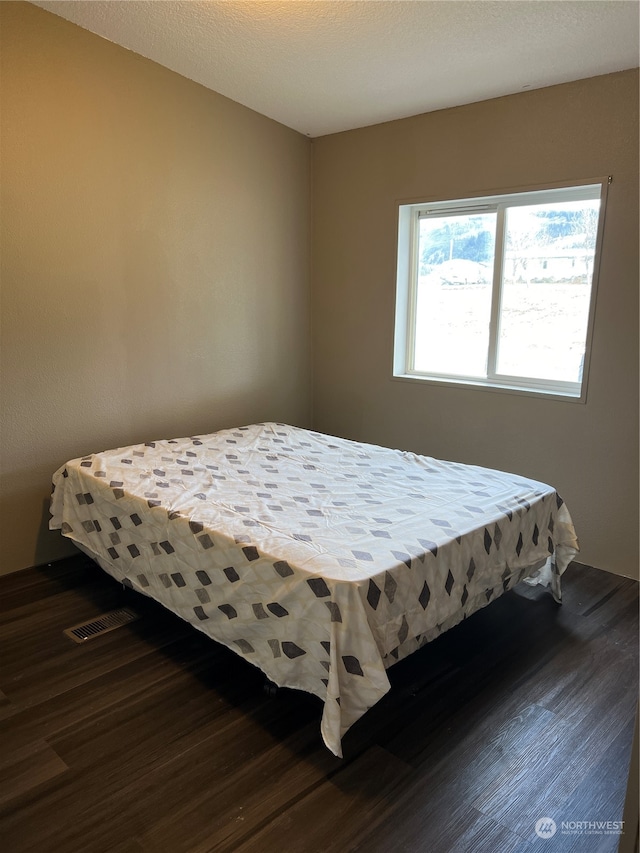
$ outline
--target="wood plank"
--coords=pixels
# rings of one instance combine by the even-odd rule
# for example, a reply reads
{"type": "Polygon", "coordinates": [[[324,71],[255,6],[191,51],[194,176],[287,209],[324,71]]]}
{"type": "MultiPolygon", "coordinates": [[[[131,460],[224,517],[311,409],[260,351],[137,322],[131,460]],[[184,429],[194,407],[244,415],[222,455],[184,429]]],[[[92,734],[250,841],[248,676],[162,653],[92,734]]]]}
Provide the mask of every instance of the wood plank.
{"type": "Polygon", "coordinates": [[[8,718],[14,715],[18,711],[18,707],[0,690],[0,721],[8,718]]]}
{"type": "MultiPolygon", "coordinates": [[[[474,709],[464,704],[459,713],[451,715],[450,724],[427,734],[433,741],[431,748],[422,749],[423,764],[416,765],[416,772],[410,783],[406,785],[398,802],[390,802],[372,822],[363,840],[363,850],[368,843],[383,851],[385,843],[388,849],[431,849],[446,839],[449,844],[476,819],[479,811],[471,806],[475,796],[518,757],[524,754],[536,743],[554,718],[553,714],[537,706],[521,707],[512,697],[509,704],[491,711],[479,700],[474,709]]],[[[389,748],[395,750],[397,743],[390,742],[389,748]]]]}
{"type": "MultiPolygon", "coordinates": [[[[248,836],[261,828],[271,817],[284,811],[322,783],[341,767],[342,762],[330,754],[318,740],[317,723],[313,721],[291,736],[285,738],[238,766],[236,771],[213,777],[205,755],[201,755],[190,773],[190,790],[187,795],[174,798],[160,818],[149,810],[146,818],[151,828],[140,837],[145,850],[155,853],[192,853],[196,850],[232,850],[248,836]]],[[[181,760],[169,769],[175,774],[183,771],[181,760]]]]}
{"type": "MultiPolygon", "coordinates": [[[[152,610],[153,616],[127,625],[83,645],[77,645],[62,634],[63,629],[78,622],[79,607],[69,607],[65,594],[58,610],[52,608],[40,625],[40,614],[32,619],[22,615],[10,627],[5,626],[5,635],[0,637],[5,653],[0,664],[0,686],[10,699],[26,708],[85,683],[125,663],[144,657],[181,637],[191,636],[194,629],[176,617],[156,606],[152,610]]],[[[80,620],[98,615],[104,609],[83,607],[80,620]]],[[[150,606],[142,602],[143,607],[150,606]]]]}
{"type": "MultiPolygon", "coordinates": [[[[523,839],[489,818],[473,809],[469,809],[466,814],[466,821],[457,825],[451,832],[433,840],[432,846],[428,848],[433,853],[451,853],[451,841],[454,836],[457,850],[479,853],[515,853],[523,848],[523,839]]],[[[415,850],[424,848],[413,847],[415,850]]]]}
{"type": "Polygon", "coordinates": [[[145,853],[144,849],[136,839],[131,838],[124,841],[111,848],[110,853],[145,853]]]}
{"type": "Polygon", "coordinates": [[[588,831],[568,830],[563,834],[562,821],[570,822],[617,822],[623,819],[624,792],[629,764],[633,724],[633,719],[619,734],[604,753],[601,760],[585,766],[582,781],[565,802],[549,809],[549,815],[555,818],[562,841],[562,851],[568,853],[616,853],[621,837],[618,832],[596,829],[588,831]]]}
{"type": "Polygon", "coordinates": [[[82,554],[74,557],[0,576],[0,622],[4,613],[18,607],[31,604],[59,593],[67,589],[75,589],[84,584],[106,587],[111,583],[92,560],[82,554]]]}
{"type": "Polygon", "coordinates": [[[539,704],[578,724],[588,711],[591,704],[584,700],[591,695],[596,702],[600,696],[615,692],[621,679],[632,691],[637,679],[633,658],[624,647],[608,634],[602,634],[596,625],[596,631],[580,632],[574,626],[553,655],[542,655],[540,663],[527,668],[522,675],[513,674],[513,691],[529,701],[539,704]]]}
{"type": "Polygon", "coordinates": [[[37,741],[3,756],[0,762],[0,806],[4,806],[20,796],[37,788],[48,781],[67,771],[69,767],[45,741],[37,741]]]}
{"type": "Polygon", "coordinates": [[[93,672],[95,677],[25,708],[13,707],[12,720],[7,719],[0,729],[0,754],[11,745],[23,745],[38,739],[46,739],[62,735],[98,712],[108,714],[124,697],[143,694],[160,684],[167,683],[172,691],[176,685],[194,678],[203,677],[206,670],[221,672],[220,654],[221,647],[195,632],[192,636],[182,637],[133,660],[113,659],[113,668],[105,672],[93,672]]]}
{"type": "MultiPolygon", "coordinates": [[[[155,729],[167,723],[166,708],[159,707],[156,715],[141,714],[142,727],[117,728],[112,739],[106,738],[79,756],[82,763],[72,764],[74,776],[66,786],[53,786],[42,792],[37,800],[29,798],[16,802],[13,811],[4,818],[4,836],[20,851],[23,826],[30,825],[30,841],[36,847],[46,847],[47,838],[55,837],[58,850],[76,850],[80,847],[106,851],[129,836],[139,837],[164,815],[187,811],[187,841],[193,831],[189,821],[200,791],[206,792],[214,808],[201,813],[197,826],[218,827],[224,833],[233,798],[256,796],[260,760],[271,748],[277,750],[276,757],[269,755],[265,768],[279,773],[291,764],[291,751],[281,742],[296,723],[293,707],[290,717],[270,703],[270,713],[277,737],[271,732],[266,720],[256,720],[252,726],[245,711],[232,708],[210,720],[195,718],[192,708],[185,708],[180,695],[172,710],[176,718],[184,711],[182,725],[158,737],[155,729]]],[[[306,727],[306,736],[317,750],[321,750],[315,725],[306,727]]],[[[274,784],[278,777],[270,773],[274,784]]]]}
{"type": "Polygon", "coordinates": [[[449,832],[443,832],[439,825],[436,814],[435,825],[424,827],[420,833],[414,836],[403,830],[395,840],[390,830],[381,834],[371,833],[358,840],[356,844],[349,848],[349,853],[419,853],[426,851],[430,853],[493,853],[527,853],[531,846],[518,836],[471,808],[457,813],[455,827],[449,832]]]}
{"type": "Polygon", "coordinates": [[[580,615],[589,616],[600,611],[606,612],[609,608],[609,601],[615,608],[617,599],[624,596],[628,591],[637,591],[638,586],[637,582],[611,573],[601,571],[590,566],[574,562],[563,579],[563,605],[580,615]]]}
{"type": "Polygon", "coordinates": [[[538,742],[532,745],[497,775],[472,803],[475,808],[523,836],[539,817],[545,815],[549,800],[549,790],[553,789],[553,802],[559,809],[570,798],[584,777],[585,769],[599,762],[620,733],[626,729],[629,733],[627,749],[630,749],[631,731],[629,725],[634,709],[634,700],[623,684],[615,691],[609,693],[598,702],[594,700],[588,713],[583,715],[579,726],[567,718],[558,718],[551,723],[538,742]]]}
{"type": "Polygon", "coordinates": [[[359,758],[335,774],[270,822],[261,830],[253,834],[242,844],[225,845],[213,847],[209,841],[192,849],[192,853],[204,853],[212,849],[242,853],[260,850],[279,850],[284,844],[289,853],[307,853],[312,850],[327,853],[342,853],[352,848],[384,802],[400,787],[403,781],[411,773],[411,768],[380,747],[372,746],[359,758]],[[304,834],[298,832],[293,839],[287,830],[292,826],[305,827],[304,834]]]}

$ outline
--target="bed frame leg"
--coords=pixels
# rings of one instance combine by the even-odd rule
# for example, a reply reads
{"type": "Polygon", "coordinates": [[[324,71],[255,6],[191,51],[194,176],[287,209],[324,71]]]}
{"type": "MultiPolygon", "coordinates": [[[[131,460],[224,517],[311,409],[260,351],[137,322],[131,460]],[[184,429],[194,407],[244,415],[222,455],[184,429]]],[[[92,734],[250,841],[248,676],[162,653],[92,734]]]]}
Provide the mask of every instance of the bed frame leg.
{"type": "Polygon", "coordinates": [[[116,607],[122,607],[131,601],[133,589],[123,581],[118,584],[116,591],[116,607]]]}

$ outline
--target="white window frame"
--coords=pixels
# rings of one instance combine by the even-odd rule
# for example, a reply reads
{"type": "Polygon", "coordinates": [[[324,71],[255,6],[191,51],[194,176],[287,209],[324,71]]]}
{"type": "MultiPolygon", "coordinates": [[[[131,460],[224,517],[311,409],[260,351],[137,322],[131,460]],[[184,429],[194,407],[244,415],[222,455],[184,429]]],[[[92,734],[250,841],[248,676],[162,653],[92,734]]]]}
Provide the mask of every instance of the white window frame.
{"type": "Polygon", "coordinates": [[[393,377],[404,380],[453,386],[466,386],[519,394],[536,395],[586,403],[588,376],[605,214],[607,191],[612,179],[608,177],[523,189],[455,200],[411,201],[398,203],[397,277],[394,346],[393,377]],[[600,208],[594,258],[582,378],[580,382],[570,382],[518,377],[498,373],[496,369],[502,286],[502,269],[504,261],[504,228],[505,210],[510,207],[564,201],[595,200],[600,198],[600,208]],[[496,211],[497,216],[495,252],[487,375],[482,377],[418,371],[414,366],[417,290],[419,262],[418,255],[420,217],[430,214],[458,215],[496,211]]]}

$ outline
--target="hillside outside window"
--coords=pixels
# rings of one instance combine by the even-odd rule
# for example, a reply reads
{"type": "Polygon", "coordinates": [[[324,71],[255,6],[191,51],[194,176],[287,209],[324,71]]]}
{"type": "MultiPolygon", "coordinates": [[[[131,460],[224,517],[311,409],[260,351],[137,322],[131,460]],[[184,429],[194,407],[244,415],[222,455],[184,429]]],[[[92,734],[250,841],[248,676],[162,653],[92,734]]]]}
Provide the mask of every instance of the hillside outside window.
{"type": "Polygon", "coordinates": [[[595,304],[596,279],[603,228],[606,179],[585,184],[459,200],[399,205],[398,262],[394,375],[401,378],[477,386],[584,399],[595,304]]]}

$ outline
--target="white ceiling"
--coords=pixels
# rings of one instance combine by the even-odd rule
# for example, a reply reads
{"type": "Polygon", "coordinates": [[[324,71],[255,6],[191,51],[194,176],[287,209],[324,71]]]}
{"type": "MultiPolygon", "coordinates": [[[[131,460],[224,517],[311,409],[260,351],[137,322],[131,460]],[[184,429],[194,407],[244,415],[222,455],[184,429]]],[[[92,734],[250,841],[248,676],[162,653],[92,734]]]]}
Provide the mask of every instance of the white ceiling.
{"type": "Polygon", "coordinates": [[[313,137],[481,100],[634,67],[639,63],[639,0],[258,0],[185,0],[42,0],[38,5],[298,131],[313,137]]]}

